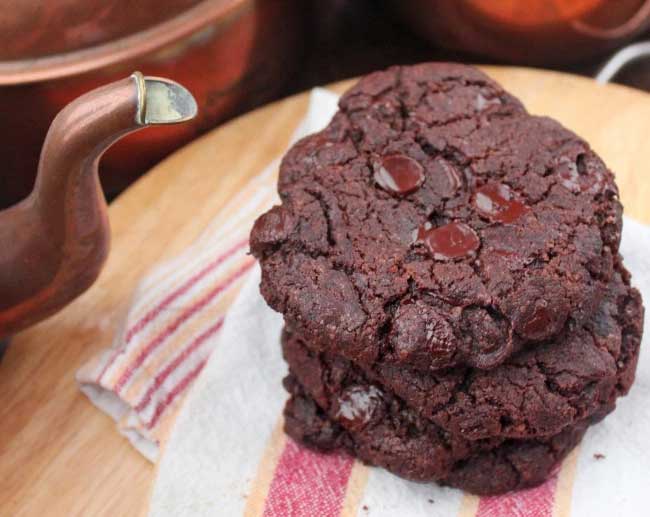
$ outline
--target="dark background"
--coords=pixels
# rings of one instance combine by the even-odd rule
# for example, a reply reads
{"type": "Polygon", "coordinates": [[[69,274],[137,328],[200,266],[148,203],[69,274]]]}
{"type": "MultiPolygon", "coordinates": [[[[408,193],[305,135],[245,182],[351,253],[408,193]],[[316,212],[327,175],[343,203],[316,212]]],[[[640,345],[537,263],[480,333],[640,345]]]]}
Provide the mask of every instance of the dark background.
{"type": "MultiPolygon", "coordinates": [[[[253,0],[250,16],[242,15],[218,36],[175,58],[130,61],[128,71],[138,69],[147,74],[175,78],[196,95],[201,114],[194,121],[176,127],[148,129],[145,135],[131,135],[111,148],[100,161],[101,182],[109,201],[169,153],[223,122],[266,103],[317,86],[362,75],[388,66],[437,60],[544,67],[592,77],[618,48],[632,41],[650,38],[645,29],[650,29],[650,0],[253,0]],[[633,28],[622,36],[585,39],[571,23],[575,21],[567,12],[599,29],[633,28]],[[591,6],[589,11],[575,12],[580,6],[591,6]],[[255,35],[250,43],[247,28],[255,35]]],[[[42,143],[54,116],[71,100],[109,80],[117,71],[106,68],[49,81],[0,87],[0,127],[3,143],[0,147],[0,210],[21,200],[32,190],[42,143]]],[[[650,91],[650,57],[627,67],[615,81],[650,91]]],[[[0,65],[3,59],[0,33],[0,65]]]]}
{"type": "MultiPolygon", "coordinates": [[[[436,60],[448,60],[468,63],[505,64],[507,60],[490,58],[473,53],[445,50],[418,36],[408,24],[401,20],[380,0],[330,0],[312,2],[310,17],[312,27],[309,32],[311,38],[298,71],[290,81],[284,94],[295,93],[311,87],[363,74],[395,64],[406,64],[436,60]]],[[[629,66],[616,78],[616,82],[644,89],[650,90],[650,58],[645,62],[640,62],[629,66]]],[[[562,64],[545,63],[543,67],[592,77],[612,53],[605,53],[595,58],[562,64]]],[[[645,38],[642,34],[637,40],[645,38]]]]}

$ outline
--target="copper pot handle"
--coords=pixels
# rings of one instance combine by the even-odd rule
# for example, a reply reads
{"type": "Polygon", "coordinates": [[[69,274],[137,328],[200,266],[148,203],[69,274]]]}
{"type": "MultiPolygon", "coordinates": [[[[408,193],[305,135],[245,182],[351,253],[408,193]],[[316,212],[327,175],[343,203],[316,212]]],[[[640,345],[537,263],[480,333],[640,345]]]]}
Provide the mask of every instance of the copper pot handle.
{"type": "Polygon", "coordinates": [[[650,56],[650,40],[629,45],[623,48],[617,52],[607,61],[596,75],[595,80],[600,83],[606,83],[610,81],[624,68],[631,63],[650,56]]]}
{"type": "Polygon", "coordinates": [[[615,27],[607,29],[593,26],[582,20],[574,20],[571,24],[572,28],[578,32],[587,36],[604,40],[614,40],[628,37],[638,30],[650,15],[650,0],[645,0],[635,13],[625,22],[615,27]]]}

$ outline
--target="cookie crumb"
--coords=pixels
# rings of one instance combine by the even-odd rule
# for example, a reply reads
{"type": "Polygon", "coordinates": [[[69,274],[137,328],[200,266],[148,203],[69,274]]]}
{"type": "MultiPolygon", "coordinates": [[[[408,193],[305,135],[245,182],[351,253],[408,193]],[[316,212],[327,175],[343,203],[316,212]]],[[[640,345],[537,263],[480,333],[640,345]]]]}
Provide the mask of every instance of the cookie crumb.
{"type": "Polygon", "coordinates": [[[594,459],[599,460],[605,459],[606,456],[604,454],[600,453],[596,453],[593,455],[594,459]]]}

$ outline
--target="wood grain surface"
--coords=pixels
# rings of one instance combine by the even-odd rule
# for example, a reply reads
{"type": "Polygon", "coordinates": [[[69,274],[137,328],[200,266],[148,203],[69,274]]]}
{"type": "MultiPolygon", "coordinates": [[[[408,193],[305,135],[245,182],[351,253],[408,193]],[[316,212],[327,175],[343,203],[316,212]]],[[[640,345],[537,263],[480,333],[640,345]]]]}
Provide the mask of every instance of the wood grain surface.
{"type": "MultiPolygon", "coordinates": [[[[0,366],[0,515],[133,516],[145,514],[154,469],[116,430],[114,422],[92,406],[78,390],[73,375],[80,365],[101,349],[109,345],[139,278],[157,261],[173,255],[192,242],[220,208],[245,182],[284,150],[290,136],[306,108],[308,95],[302,94],[262,108],[217,129],[173,155],[151,171],[111,205],[110,214],[113,232],[113,246],[109,261],[97,284],[58,315],[15,337],[0,366]]],[[[522,100],[532,113],[551,115],[587,139],[616,174],[627,215],[650,224],[650,95],[620,86],[600,86],[588,79],[532,69],[487,67],[486,71],[522,100]]],[[[350,83],[339,83],[333,89],[341,91],[350,83]]]]}

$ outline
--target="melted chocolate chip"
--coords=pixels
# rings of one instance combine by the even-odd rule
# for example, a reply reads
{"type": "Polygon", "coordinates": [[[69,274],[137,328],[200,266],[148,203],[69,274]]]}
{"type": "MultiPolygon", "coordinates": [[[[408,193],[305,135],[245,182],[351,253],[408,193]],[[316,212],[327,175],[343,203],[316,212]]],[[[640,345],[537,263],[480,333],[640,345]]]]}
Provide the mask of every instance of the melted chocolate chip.
{"type": "Polygon", "coordinates": [[[513,344],[508,335],[508,322],[494,311],[481,307],[471,306],[463,309],[461,322],[462,326],[462,337],[461,344],[462,350],[468,358],[468,362],[473,366],[483,369],[489,369],[501,363],[512,351],[513,344]]]}
{"type": "Polygon", "coordinates": [[[440,227],[432,228],[431,223],[426,223],[417,230],[416,241],[424,244],[434,259],[443,261],[455,259],[473,255],[480,246],[480,239],[474,230],[466,224],[458,222],[452,222],[440,227]]]}
{"type": "Polygon", "coordinates": [[[482,111],[491,106],[497,106],[502,104],[499,98],[495,97],[490,98],[486,97],[481,93],[479,92],[476,97],[475,106],[477,111],[482,111]]]}
{"type": "Polygon", "coordinates": [[[374,180],[385,190],[400,195],[406,195],[416,190],[421,186],[425,179],[423,166],[412,158],[399,154],[394,154],[382,157],[381,162],[374,166],[374,180]]]}
{"type": "Polygon", "coordinates": [[[431,306],[423,300],[408,298],[402,301],[394,316],[392,328],[390,334],[390,342],[396,357],[398,361],[416,364],[430,361],[438,367],[443,367],[449,363],[456,351],[457,340],[452,326],[440,313],[438,308],[431,306]]]}
{"type": "Polygon", "coordinates": [[[526,336],[544,335],[549,327],[553,324],[554,317],[547,307],[545,303],[536,306],[530,318],[523,323],[522,330],[526,336]]]}
{"type": "Polygon", "coordinates": [[[579,155],[576,162],[566,157],[560,159],[556,170],[560,178],[560,184],[572,192],[576,193],[585,192],[596,193],[602,189],[604,181],[604,177],[600,171],[596,171],[592,174],[587,174],[586,167],[581,158],[584,155],[579,155]]]}
{"type": "Polygon", "coordinates": [[[270,251],[287,239],[293,228],[293,220],[286,210],[279,206],[275,206],[255,222],[255,238],[254,245],[261,250],[270,251]]]}
{"type": "Polygon", "coordinates": [[[371,385],[367,387],[357,386],[348,387],[339,397],[338,402],[339,407],[336,416],[343,422],[346,427],[358,430],[364,427],[372,418],[374,413],[382,401],[382,394],[380,390],[371,385]]]}
{"type": "Polygon", "coordinates": [[[515,199],[512,190],[507,185],[498,183],[489,183],[478,189],[474,195],[473,201],[474,205],[480,214],[495,222],[508,223],[513,222],[526,213],[530,211],[529,207],[523,203],[515,199]]]}

